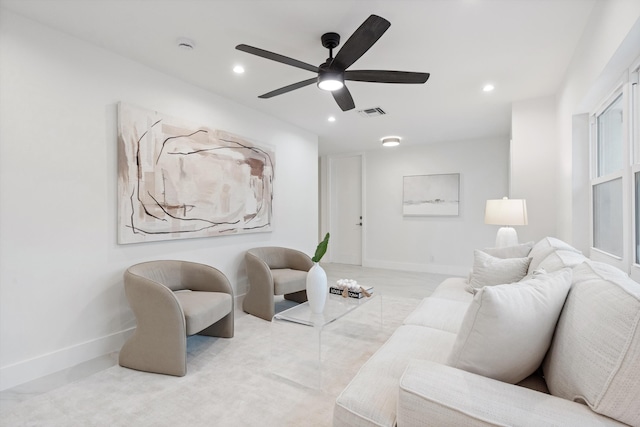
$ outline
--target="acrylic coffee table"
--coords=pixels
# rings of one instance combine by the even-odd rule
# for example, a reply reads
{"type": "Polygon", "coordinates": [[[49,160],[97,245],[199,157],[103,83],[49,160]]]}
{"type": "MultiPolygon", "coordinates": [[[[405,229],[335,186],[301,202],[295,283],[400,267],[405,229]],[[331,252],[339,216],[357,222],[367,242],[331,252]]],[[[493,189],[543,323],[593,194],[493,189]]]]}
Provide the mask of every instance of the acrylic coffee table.
{"type": "Polygon", "coordinates": [[[335,345],[337,340],[342,338],[336,336],[336,330],[349,339],[344,332],[355,331],[365,334],[382,328],[382,297],[375,294],[368,298],[357,299],[329,294],[322,314],[315,314],[311,312],[308,302],[300,304],[276,314],[272,319],[271,332],[271,367],[272,373],[309,387],[317,389],[323,389],[323,373],[332,368],[326,364],[330,357],[331,345],[335,345]],[[366,312],[359,316],[354,313],[364,311],[366,306],[366,312]]]}

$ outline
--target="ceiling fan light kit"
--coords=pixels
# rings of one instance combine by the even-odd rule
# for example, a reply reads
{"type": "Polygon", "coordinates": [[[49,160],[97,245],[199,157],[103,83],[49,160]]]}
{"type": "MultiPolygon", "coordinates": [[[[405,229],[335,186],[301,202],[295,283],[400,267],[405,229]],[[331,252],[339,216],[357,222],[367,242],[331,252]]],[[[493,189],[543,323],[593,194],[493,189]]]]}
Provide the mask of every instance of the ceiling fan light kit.
{"type": "Polygon", "coordinates": [[[317,84],[320,89],[327,91],[333,91],[341,89],[344,87],[344,83],[342,73],[334,72],[330,71],[324,72],[321,71],[318,76],[318,82],[317,84]]]}
{"type": "Polygon", "coordinates": [[[270,98],[316,83],[319,88],[331,92],[337,104],[344,112],[356,107],[350,92],[344,81],[355,81],[379,83],[422,84],[428,80],[430,73],[380,70],[346,70],[372,47],[391,25],[389,21],[376,15],[371,15],[363,23],[349,38],[334,57],[333,50],[341,43],[339,34],[332,32],[326,33],[321,36],[322,45],[329,50],[329,57],[323,64],[316,66],[288,57],[244,44],[237,45],[236,49],[251,54],[316,73],[317,77],[294,83],[259,96],[259,98],[270,98]]]}

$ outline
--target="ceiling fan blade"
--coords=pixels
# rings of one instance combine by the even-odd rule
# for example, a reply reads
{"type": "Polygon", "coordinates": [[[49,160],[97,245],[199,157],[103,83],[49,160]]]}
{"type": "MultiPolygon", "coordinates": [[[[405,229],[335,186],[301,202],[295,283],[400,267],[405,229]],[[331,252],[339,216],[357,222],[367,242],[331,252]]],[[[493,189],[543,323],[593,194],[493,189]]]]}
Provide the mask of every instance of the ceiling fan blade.
{"type": "Polygon", "coordinates": [[[431,74],[428,73],[380,70],[353,70],[344,72],[344,80],[380,83],[394,83],[417,84],[421,84],[426,82],[431,74]]]}
{"type": "Polygon", "coordinates": [[[238,44],[235,49],[258,56],[278,62],[313,72],[318,72],[318,67],[304,62],[300,61],[278,54],[254,47],[243,44],[238,44]]]}
{"type": "Polygon", "coordinates": [[[344,70],[350,66],[372,47],[391,25],[389,21],[376,15],[370,15],[364,22],[351,36],[344,44],[333,60],[330,67],[334,69],[344,70]]]}
{"type": "Polygon", "coordinates": [[[351,95],[345,84],[342,89],[337,90],[331,92],[335,100],[339,106],[343,111],[347,111],[355,108],[355,104],[351,95]]]}
{"type": "Polygon", "coordinates": [[[317,78],[312,78],[306,80],[289,85],[275,90],[259,96],[259,98],[269,98],[289,92],[317,82],[317,78]]]}

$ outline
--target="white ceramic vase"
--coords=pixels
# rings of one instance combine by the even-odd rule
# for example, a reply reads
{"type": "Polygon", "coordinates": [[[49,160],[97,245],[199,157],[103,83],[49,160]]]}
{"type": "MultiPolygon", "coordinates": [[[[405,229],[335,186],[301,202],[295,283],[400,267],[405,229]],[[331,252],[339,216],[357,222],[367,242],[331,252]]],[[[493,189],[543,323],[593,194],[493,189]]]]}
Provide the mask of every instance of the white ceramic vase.
{"type": "Polygon", "coordinates": [[[317,263],[314,263],[313,267],[309,270],[306,281],[306,289],[309,305],[312,313],[319,314],[323,312],[328,292],[326,271],[317,263]]]}

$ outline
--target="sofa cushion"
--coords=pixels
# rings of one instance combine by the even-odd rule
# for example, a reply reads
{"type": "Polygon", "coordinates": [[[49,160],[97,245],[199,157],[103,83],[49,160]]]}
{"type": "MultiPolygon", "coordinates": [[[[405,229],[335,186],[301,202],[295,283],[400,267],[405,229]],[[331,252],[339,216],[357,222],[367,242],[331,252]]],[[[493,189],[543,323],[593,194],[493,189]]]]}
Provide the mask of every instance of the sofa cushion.
{"type": "Polygon", "coordinates": [[[511,246],[504,247],[486,248],[482,250],[484,252],[495,257],[504,259],[509,258],[520,258],[527,257],[531,251],[534,245],[533,241],[525,243],[511,246]]]}
{"type": "Polygon", "coordinates": [[[428,327],[454,333],[458,332],[463,319],[472,299],[470,297],[469,301],[458,301],[449,299],[433,297],[429,297],[422,300],[418,307],[404,320],[403,324],[408,324],[428,327]]]}
{"type": "Polygon", "coordinates": [[[394,427],[396,422],[396,408],[400,378],[411,359],[431,360],[438,363],[444,363],[450,351],[455,340],[455,334],[427,327],[411,325],[404,325],[399,327],[389,339],[361,368],[358,373],[337,398],[333,413],[334,420],[333,425],[348,426],[383,426],[394,427]]]}
{"type": "Polygon", "coordinates": [[[431,296],[439,298],[466,302],[468,305],[472,300],[474,296],[465,290],[469,287],[469,283],[467,279],[460,277],[452,277],[444,280],[436,289],[431,296]]]}
{"type": "Polygon", "coordinates": [[[482,251],[474,250],[474,263],[470,283],[471,287],[475,288],[516,282],[522,279],[527,273],[529,265],[530,259],[526,257],[522,258],[509,258],[505,259],[494,257],[482,251]]]}
{"type": "Polygon", "coordinates": [[[194,335],[218,321],[232,311],[233,307],[232,295],[220,292],[205,292],[199,291],[181,290],[174,293],[183,311],[185,318],[186,335],[194,335]]]}
{"type": "Polygon", "coordinates": [[[560,318],[552,344],[543,366],[545,377],[551,394],[586,404],[596,412],[631,425],[640,425],[640,407],[638,400],[640,393],[640,286],[621,271],[605,264],[588,261],[574,268],[573,284],[560,318]]]}
{"type": "Polygon", "coordinates": [[[532,274],[534,270],[538,269],[540,263],[552,253],[558,250],[562,250],[571,251],[577,253],[581,253],[580,251],[563,241],[553,237],[545,237],[535,244],[528,256],[531,258],[528,274],[532,274]]]}
{"type": "Polygon", "coordinates": [[[426,361],[413,360],[409,364],[399,383],[398,411],[397,426],[461,426],[468,427],[527,426],[531,427],[548,426],[570,426],[574,427],[621,426],[625,425],[609,418],[592,412],[588,407],[557,397],[487,378],[447,366],[426,361]]]}
{"type": "Polygon", "coordinates": [[[519,283],[486,287],[478,290],[465,316],[451,353],[447,361],[448,365],[491,378],[514,384],[525,379],[534,372],[541,364],[552,340],[554,329],[570,287],[572,274],[570,269],[564,269],[557,272],[537,276],[519,283]]]}
{"type": "Polygon", "coordinates": [[[286,269],[272,269],[271,272],[274,284],[274,295],[282,295],[299,291],[306,288],[307,271],[288,269],[286,269]]]}

